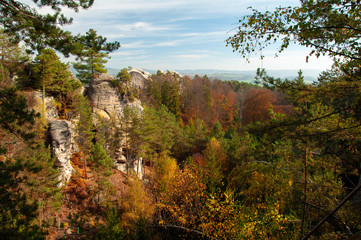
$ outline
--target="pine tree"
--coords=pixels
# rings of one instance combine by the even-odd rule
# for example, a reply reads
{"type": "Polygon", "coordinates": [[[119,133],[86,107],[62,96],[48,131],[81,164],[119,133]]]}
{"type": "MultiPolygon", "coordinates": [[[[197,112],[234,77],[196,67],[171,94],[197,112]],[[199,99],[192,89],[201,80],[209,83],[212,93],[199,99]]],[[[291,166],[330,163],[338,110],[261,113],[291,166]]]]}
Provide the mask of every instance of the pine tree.
{"type": "Polygon", "coordinates": [[[39,53],[34,62],[32,66],[33,74],[33,78],[35,83],[34,86],[42,89],[43,110],[42,108],[43,123],[45,124],[45,94],[49,93],[55,96],[61,105],[60,112],[62,115],[68,106],[69,108],[70,95],[72,95],[76,89],[80,87],[81,83],[72,78],[67,64],[62,63],[59,58],[56,54],[54,50],[50,49],[45,49],[39,53]]]}
{"type": "Polygon", "coordinates": [[[33,0],[38,7],[51,7],[52,12],[44,14],[39,13],[37,9],[31,8],[28,4],[13,0],[9,1],[5,0],[0,0],[0,24],[4,27],[4,31],[8,34],[14,36],[14,41],[18,42],[22,42],[29,47],[29,51],[37,50],[39,51],[48,47],[54,48],[67,56],[75,51],[79,46],[79,37],[74,37],[69,31],[65,31],[60,27],[72,23],[72,18],[67,18],[61,13],[63,7],[71,9],[77,12],[80,8],[87,9],[92,5],[94,0],[76,0],[58,1],[54,0],[44,1],[39,1],[33,0]]]}
{"type": "Polygon", "coordinates": [[[91,107],[89,101],[83,95],[78,95],[75,99],[73,103],[78,112],[79,116],[79,119],[76,130],[77,128],[78,135],[77,142],[81,152],[83,153],[83,165],[85,173],[85,178],[87,178],[87,159],[92,150],[93,150],[94,146],[92,141],[94,137],[94,128],[93,124],[91,107]]]}
{"type": "Polygon", "coordinates": [[[0,63],[9,70],[10,76],[10,77],[14,77],[15,73],[19,74],[20,70],[22,70],[23,63],[27,62],[29,59],[29,57],[25,52],[18,44],[14,44],[11,40],[12,39],[10,35],[4,33],[4,30],[0,28],[0,63]]]}
{"type": "Polygon", "coordinates": [[[82,48],[77,51],[77,59],[81,62],[74,63],[73,66],[78,72],[77,76],[81,81],[86,82],[95,74],[106,73],[107,71],[104,64],[107,63],[107,60],[103,58],[110,58],[107,53],[114,51],[120,47],[120,44],[118,42],[110,43],[106,43],[107,39],[97,35],[97,31],[90,29],[85,36],[79,36],[79,41],[83,44],[82,48]]]}

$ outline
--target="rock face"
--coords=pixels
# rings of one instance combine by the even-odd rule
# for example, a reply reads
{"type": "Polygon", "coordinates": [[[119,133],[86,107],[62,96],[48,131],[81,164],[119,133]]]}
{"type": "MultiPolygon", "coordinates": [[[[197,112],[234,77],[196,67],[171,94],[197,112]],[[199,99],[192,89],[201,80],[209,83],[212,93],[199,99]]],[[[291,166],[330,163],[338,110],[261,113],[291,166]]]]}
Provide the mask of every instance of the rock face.
{"type": "Polygon", "coordinates": [[[65,185],[70,179],[73,169],[71,165],[70,159],[72,155],[74,147],[73,137],[72,130],[72,126],[70,122],[65,120],[54,120],[49,122],[49,136],[53,154],[56,158],[54,165],[59,168],[60,172],[59,180],[60,180],[59,187],[65,185]]]}
{"type": "MultiPolygon", "coordinates": [[[[120,119],[123,115],[123,111],[126,106],[129,106],[138,109],[139,113],[143,112],[143,109],[139,100],[137,100],[130,102],[120,94],[119,90],[115,87],[112,81],[114,81],[114,76],[107,74],[102,74],[95,77],[89,82],[89,84],[87,91],[87,95],[93,107],[93,113],[96,113],[103,118],[108,120],[112,118],[120,119]]],[[[124,140],[122,141],[121,145],[114,156],[112,156],[116,167],[118,170],[128,174],[128,173],[132,172],[138,174],[138,177],[142,178],[143,169],[142,168],[142,159],[127,159],[126,154],[126,149],[131,148],[131,146],[127,146],[125,140],[126,136],[123,136],[124,140]]]]}
{"type": "MultiPolygon", "coordinates": [[[[59,118],[59,115],[57,109],[55,105],[55,100],[53,97],[45,95],[45,118],[49,121],[54,120],[59,118]]],[[[42,92],[38,91],[30,91],[32,92],[27,92],[27,96],[29,104],[29,106],[37,112],[41,113],[43,112],[42,107],[42,92]]]]}
{"type": "Polygon", "coordinates": [[[133,89],[143,89],[145,86],[146,81],[150,80],[151,74],[140,69],[134,68],[132,68],[132,69],[128,71],[129,75],[133,78],[131,80],[133,89]]]}
{"type": "Polygon", "coordinates": [[[122,97],[117,88],[113,85],[114,77],[108,74],[102,74],[90,80],[90,82],[87,91],[87,95],[93,107],[93,112],[97,113],[101,116],[108,119],[112,117],[119,117],[123,114],[123,110],[126,105],[131,106],[136,108],[140,111],[144,111],[139,100],[135,100],[134,102],[130,102],[122,97]]]}
{"type": "MultiPolygon", "coordinates": [[[[176,80],[180,80],[182,77],[183,76],[179,73],[175,71],[167,71],[167,73],[170,73],[176,80]]],[[[159,71],[160,73],[165,74],[166,74],[164,71],[160,70],[159,71]]]]}

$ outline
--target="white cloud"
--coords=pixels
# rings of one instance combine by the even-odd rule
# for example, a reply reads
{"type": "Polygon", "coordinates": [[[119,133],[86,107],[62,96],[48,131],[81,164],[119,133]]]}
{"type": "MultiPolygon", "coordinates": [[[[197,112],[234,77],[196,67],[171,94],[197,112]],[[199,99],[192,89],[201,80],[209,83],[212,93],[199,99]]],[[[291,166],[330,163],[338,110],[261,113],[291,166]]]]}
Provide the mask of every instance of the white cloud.
{"type": "Polygon", "coordinates": [[[182,33],[178,35],[181,37],[206,37],[215,36],[217,37],[222,36],[222,37],[226,36],[227,32],[225,31],[215,31],[213,32],[196,32],[182,33]]]}
{"type": "Polygon", "coordinates": [[[112,28],[116,30],[124,31],[129,32],[135,31],[140,32],[146,32],[165,31],[173,30],[175,29],[168,26],[156,26],[151,23],[143,22],[134,22],[136,23],[125,24],[121,24],[113,25],[112,28]]]}
{"type": "Polygon", "coordinates": [[[120,46],[124,49],[132,49],[137,48],[137,49],[141,48],[145,48],[147,45],[142,41],[135,41],[137,42],[125,43],[120,46]]]}
{"type": "Polygon", "coordinates": [[[151,47],[171,47],[178,46],[184,43],[184,40],[171,40],[169,41],[164,41],[156,43],[150,46],[151,47]]]}
{"type": "Polygon", "coordinates": [[[119,51],[108,54],[112,57],[121,56],[129,56],[142,55],[147,54],[147,52],[142,50],[126,51],[117,50],[119,51]]]}
{"type": "Polygon", "coordinates": [[[192,60],[196,59],[200,59],[205,58],[210,56],[206,54],[182,54],[184,55],[180,54],[182,55],[178,55],[174,56],[182,59],[194,59],[192,60]]]}

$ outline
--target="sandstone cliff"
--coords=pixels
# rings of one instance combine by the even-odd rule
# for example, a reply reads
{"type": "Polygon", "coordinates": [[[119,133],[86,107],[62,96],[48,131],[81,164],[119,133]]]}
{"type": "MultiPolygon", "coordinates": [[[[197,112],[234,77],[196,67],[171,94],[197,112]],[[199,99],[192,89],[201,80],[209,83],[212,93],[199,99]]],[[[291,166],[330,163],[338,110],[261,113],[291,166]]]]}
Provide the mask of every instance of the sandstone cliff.
{"type": "Polygon", "coordinates": [[[74,150],[74,146],[72,126],[71,122],[64,120],[53,120],[49,122],[49,135],[50,141],[52,148],[52,152],[56,160],[54,164],[60,170],[59,181],[60,181],[59,185],[60,187],[66,184],[70,180],[73,170],[70,160],[74,150]]]}
{"type": "MultiPolygon", "coordinates": [[[[140,100],[136,99],[132,102],[122,96],[119,91],[112,82],[115,78],[111,75],[107,74],[102,74],[90,80],[88,88],[86,92],[90,102],[91,102],[93,113],[107,120],[118,120],[122,119],[124,109],[128,106],[137,109],[140,115],[143,111],[140,100]]],[[[134,172],[140,179],[143,176],[142,159],[127,156],[126,152],[133,147],[126,143],[127,135],[122,135],[122,139],[117,147],[117,150],[112,157],[116,168],[120,171],[127,173],[134,172]]],[[[109,128],[116,128],[116,127],[108,125],[109,128]]],[[[117,129],[113,129],[110,131],[117,131],[117,129]]]]}

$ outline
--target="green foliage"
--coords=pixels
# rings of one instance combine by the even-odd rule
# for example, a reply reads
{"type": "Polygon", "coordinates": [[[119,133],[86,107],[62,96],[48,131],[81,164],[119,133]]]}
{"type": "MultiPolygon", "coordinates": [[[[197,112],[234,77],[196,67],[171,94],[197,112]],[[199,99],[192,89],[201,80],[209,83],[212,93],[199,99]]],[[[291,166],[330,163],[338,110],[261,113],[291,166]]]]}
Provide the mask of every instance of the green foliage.
{"type": "Polygon", "coordinates": [[[87,98],[81,95],[79,95],[74,99],[73,104],[74,108],[76,109],[79,116],[79,120],[77,126],[77,130],[79,135],[77,139],[78,144],[81,151],[85,154],[87,154],[91,152],[93,148],[93,143],[92,141],[94,137],[93,129],[94,131],[94,129],[92,117],[92,112],[90,104],[87,98]]]}
{"type": "Polygon", "coordinates": [[[226,168],[226,163],[227,157],[223,149],[218,141],[214,138],[213,137],[207,145],[207,147],[204,152],[204,155],[206,163],[206,169],[208,173],[208,178],[207,176],[208,181],[207,186],[209,192],[212,193],[216,193],[220,188],[222,184],[222,182],[224,178],[223,174],[222,169],[226,168]]]}
{"type": "MultiPolygon", "coordinates": [[[[29,140],[34,137],[34,133],[30,131],[35,121],[35,118],[38,117],[34,110],[30,110],[28,109],[25,97],[18,92],[16,88],[12,87],[4,87],[0,89],[0,120],[1,128],[9,133],[21,138],[25,140],[29,140]]],[[[6,148],[0,144],[0,153],[6,152],[6,148]]]]}
{"type": "Polygon", "coordinates": [[[147,88],[147,92],[148,98],[149,103],[156,107],[160,107],[162,105],[166,107],[170,112],[174,114],[177,118],[180,117],[180,84],[179,80],[175,77],[169,72],[165,74],[158,74],[152,76],[152,81],[149,81],[147,88]]]}
{"type": "MultiPolygon", "coordinates": [[[[292,80],[283,80],[271,77],[262,69],[257,72],[257,84],[262,84],[265,88],[232,82],[227,83],[202,77],[178,79],[170,73],[157,73],[149,83],[147,103],[143,111],[126,105],[118,119],[96,119],[94,128],[92,110],[89,102],[85,97],[72,94],[81,85],[71,79],[66,65],[61,63],[53,50],[46,49],[39,52],[32,69],[34,84],[55,97],[66,106],[72,108],[77,122],[77,142],[81,153],[73,154],[72,163],[77,172],[65,192],[71,203],[65,201],[61,209],[69,207],[74,215],[70,225],[79,227],[88,239],[142,239],[179,238],[198,239],[299,239],[342,200],[359,182],[361,142],[361,98],[358,24],[359,26],[359,1],[302,1],[299,7],[278,8],[273,12],[261,13],[257,11],[241,20],[241,30],[227,42],[245,56],[267,46],[276,39],[281,40],[281,52],[293,41],[311,47],[316,55],[325,54],[344,58],[336,63],[331,71],[323,72],[318,81],[312,84],[305,83],[301,70],[298,77],[292,80]],[[113,159],[118,153],[127,155],[127,164],[141,156],[145,161],[145,175],[146,183],[132,178],[122,181],[119,173],[113,168],[113,159]],[[241,129],[240,122],[248,118],[243,110],[255,103],[255,99],[245,102],[245,95],[252,94],[260,100],[265,119],[256,117],[241,129]],[[278,111],[287,107],[293,111],[278,111]]],[[[47,233],[39,225],[47,227],[62,203],[62,196],[57,188],[58,172],[54,169],[50,149],[45,147],[43,135],[34,136],[36,114],[28,109],[25,99],[14,87],[6,87],[22,59],[21,50],[15,45],[11,45],[0,33],[0,49],[11,49],[5,55],[7,60],[0,63],[0,139],[0,235],[5,239],[44,239],[47,233]]],[[[108,53],[120,47],[115,43],[109,44],[92,29],[85,36],[69,37],[77,48],[61,48],[66,52],[74,51],[83,62],[78,65],[84,80],[104,70],[104,60],[108,53]]],[[[356,206],[360,196],[355,196],[322,225],[314,237],[320,239],[343,238],[361,230],[359,219],[360,209],[356,206]]],[[[131,98],[133,93],[129,73],[124,68],[113,82],[124,96],[131,98]]],[[[76,2],[39,1],[39,5],[65,6],[76,2]]],[[[37,42],[33,48],[49,45],[57,46],[58,42],[37,42]]],[[[0,4],[0,14],[4,14],[5,4],[0,4]]],[[[25,19],[23,11],[14,19],[25,19]]],[[[2,22],[8,21],[12,15],[4,15],[2,22]]],[[[28,29],[20,35],[26,39],[28,29]]],[[[15,6],[16,0],[6,6],[15,6]]],[[[30,23],[23,22],[19,29],[30,23]]]]}
{"type": "Polygon", "coordinates": [[[25,54],[25,53],[24,49],[20,48],[18,45],[11,42],[11,36],[5,34],[3,29],[0,29],[0,64],[7,68],[9,71],[9,76],[12,77],[16,74],[18,75],[21,74],[21,70],[23,70],[23,64],[27,62],[29,60],[29,56],[25,54]]]}
{"type": "Polygon", "coordinates": [[[144,118],[142,127],[140,131],[143,133],[142,137],[144,144],[142,147],[142,151],[145,157],[150,157],[155,154],[165,152],[169,152],[174,145],[175,141],[175,136],[176,130],[178,126],[176,122],[175,116],[171,113],[163,106],[161,106],[158,111],[157,109],[145,107],[144,118]]]}
{"type": "Polygon", "coordinates": [[[117,75],[115,80],[112,82],[114,86],[116,86],[119,90],[123,97],[127,97],[131,102],[135,100],[135,97],[139,97],[135,90],[133,88],[131,81],[131,77],[129,74],[127,69],[125,68],[123,68],[117,75]]]}
{"type": "Polygon", "coordinates": [[[41,51],[36,58],[32,66],[33,77],[34,81],[33,86],[37,88],[42,88],[44,92],[46,92],[54,96],[60,102],[61,106],[59,109],[60,115],[64,115],[69,107],[71,103],[71,99],[75,92],[81,85],[81,83],[72,77],[70,70],[68,70],[68,65],[61,62],[59,58],[56,54],[54,50],[50,49],[46,49],[41,51]]]}
{"type": "MultiPolygon", "coordinates": [[[[0,161],[0,202],[1,206],[0,211],[0,233],[3,239],[45,239],[45,234],[39,225],[37,225],[35,221],[37,217],[36,212],[38,205],[37,201],[30,203],[26,194],[20,192],[20,184],[26,181],[26,177],[20,175],[20,172],[27,168],[31,170],[32,166],[21,160],[7,160],[5,161],[0,161]]],[[[34,169],[33,173],[36,173],[36,169],[34,169]]]]}
{"type": "Polygon", "coordinates": [[[219,121],[217,121],[211,131],[211,136],[217,139],[221,139],[223,138],[225,134],[223,130],[222,131],[222,126],[219,121]]]}
{"type": "Polygon", "coordinates": [[[61,190],[58,186],[60,182],[59,177],[59,173],[58,169],[54,168],[54,161],[55,159],[51,157],[51,149],[46,147],[42,142],[45,139],[37,139],[37,141],[41,141],[36,148],[32,149],[27,149],[27,154],[20,153],[20,156],[26,158],[27,164],[31,164],[36,171],[36,173],[26,172],[26,186],[24,190],[23,190],[32,201],[36,201],[38,205],[38,215],[39,221],[43,224],[50,224],[54,213],[59,210],[63,200],[63,196],[61,190]]]}
{"type": "Polygon", "coordinates": [[[63,7],[69,8],[77,12],[80,8],[87,9],[93,4],[93,0],[83,0],[57,1],[53,0],[47,1],[34,1],[38,7],[51,7],[53,12],[45,14],[41,14],[34,8],[28,7],[30,6],[19,1],[3,1],[0,2],[0,22],[4,29],[5,33],[14,36],[14,41],[17,42],[23,41],[31,50],[41,50],[48,47],[51,47],[61,52],[67,56],[75,51],[79,45],[79,41],[76,37],[72,36],[70,32],[62,30],[60,27],[72,23],[72,18],[67,18],[61,13],[63,7]]]}
{"type": "Polygon", "coordinates": [[[9,86],[13,85],[12,84],[10,77],[10,73],[8,69],[0,63],[0,87],[9,86]]]}
{"type": "Polygon", "coordinates": [[[77,77],[83,82],[87,82],[95,74],[106,73],[107,71],[104,65],[108,61],[103,58],[110,58],[107,53],[114,51],[120,47],[120,44],[118,42],[110,43],[106,43],[107,39],[97,35],[97,31],[90,29],[85,36],[79,36],[79,40],[83,46],[77,50],[77,60],[81,61],[73,64],[74,68],[78,71],[77,77]]]}
{"type": "Polygon", "coordinates": [[[117,239],[122,240],[120,239],[125,239],[125,232],[121,225],[121,215],[114,206],[105,212],[105,223],[104,227],[102,227],[100,231],[95,234],[91,239],[101,240],[104,239],[108,240],[117,239]]]}
{"type": "Polygon", "coordinates": [[[113,161],[108,155],[104,149],[99,143],[95,143],[92,152],[93,161],[96,163],[96,167],[99,167],[110,168],[114,165],[113,161]]]}
{"type": "Polygon", "coordinates": [[[231,45],[235,51],[239,51],[243,57],[249,58],[249,53],[258,52],[270,45],[281,41],[279,53],[289,47],[291,43],[295,43],[312,48],[310,55],[314,54],[318,56],[327,54],[332,57],[346,58],[352,60],[360,60],[360,44],[359,40],[360,10],[360,2],[357,0],[348,0],[344,1],[338,0],[331,1],[323,0],[317,1],[307,0],[301,2],[300,6],[292,7],[279,7],[273,12],[267,11],[263,13],[251,8],[253,13],[242,18],[237,32],[234,36],[227,39],[227,44],[231,45]]]}
{"type": "Polygon", "coordinates": [[[0,220],[1,224],[0,231],[3,239],[45,239],[46,232],[38,225],[38,221],[43,219],[38,218],[40,211],[44,209],[42,198],[47,200],[45,202],[50,204],[55,203],[60,199],[59,191],[56,187],[56,182],[57,174],[52,165],[49,152],[45,150],[42,146],[38,146],[39,142],[36,141],[34,131],[33,132],[36,114],[28,109],[25,97],[20,94],[14,87],[2,87],[0,90],[0,111],[1,115],[0,122],[1,141],[0,180],[0,203],[1,207],[0,220]],[[52,200],[47,199],[51,196],[52,200]]]}

